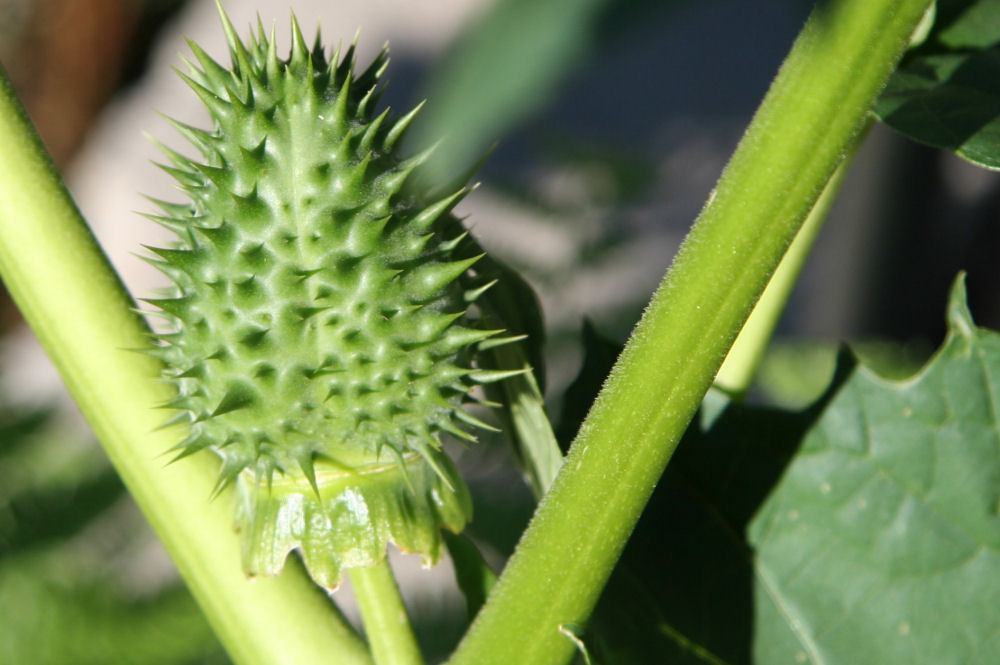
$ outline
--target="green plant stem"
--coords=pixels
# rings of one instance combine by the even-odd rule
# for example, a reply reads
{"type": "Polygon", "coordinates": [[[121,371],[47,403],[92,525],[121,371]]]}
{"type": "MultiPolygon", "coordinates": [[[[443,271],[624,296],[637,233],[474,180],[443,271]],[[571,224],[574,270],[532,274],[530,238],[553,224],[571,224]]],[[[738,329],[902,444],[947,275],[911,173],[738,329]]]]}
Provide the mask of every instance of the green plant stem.
{"type": "MultiPolygon", "coordinates": [[[[715,386],[734,397],[740,398],[749,387],[784,309],[818,235],[838,194],[860,144],[860,139],[850,153],[840,164],[790,245],[728,353],[715,378],[715,386]]],[[[861,136],[865,135],[872,122],[870,117],[861,136]]]]}
{"type": "Polygon", "coordinates": [[[362,665],[372,663],[363,643],[327,599],[294,564],[277,578],[248,581],[240,569],[239,544],[232,530],[232,496],[227,493],[209,502],[217,474],[213,460],[205,454],[170,465],[164,452],[179,441],[178,431],[157,429],[165,414],[152,408],[172,397],[167,386],[157,381],[158,364],[148,356],[130,350],[148,346],[145,323],[133,312],[130,298],[81,217],[16,98],[5,72],[0,68],[0,276],[46,350],[131,493],[164,544],[236,665],[327,664],[336,653],[340,663],[362,665]]]}
{"type": "Polygon", "coordinates": [[[365,568],[351,568],[348,572],[361,612],[367,636],[376,665],[423,665],[423,659],[410,625],[409,619],[387,558],[376,566],[365,568]]]}
{"type": "Polygon", "coordinates": [[[555,665],[569,660],[575,647],[559,628],[585,624],[605,582],[658,479],[735,338],[790,243],[841,160],[855,142],[870,107],[887,80],[928,4],[927,0],[844,0],[820,3],[800,34],[747,132],[629,342],[585,422],[550,492],[546,496],[487,602],[450,661],[451,665],[555,665]]]}

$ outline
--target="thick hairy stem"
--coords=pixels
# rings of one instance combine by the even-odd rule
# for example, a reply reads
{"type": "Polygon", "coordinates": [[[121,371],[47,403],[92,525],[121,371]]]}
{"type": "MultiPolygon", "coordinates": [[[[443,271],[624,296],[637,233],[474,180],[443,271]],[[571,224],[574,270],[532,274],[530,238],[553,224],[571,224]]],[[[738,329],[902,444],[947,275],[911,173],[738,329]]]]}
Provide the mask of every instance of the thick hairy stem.
{"type": "Polygon", "coordinates": [[[849,155],[843,160],[830,180],[789,247],[732,346],[716,376],[715,386],[735,397],[741,397],[749,387],[768,345],[775,328],[803,268],[815,241],[839,192],[861,139],[867,132],[863,132],[849,155]]]}
{"type": "Polygon", "coordinates": [[[131,311],[131,300],[80,215],[24,113],[4,72],[0,69],[0,277],[45,348],[137,503],[167,548],[227,650],[237,665],[295,665],[329,663],[334,652],[342,664],[371,664],[367,649],[325,596],[316,589],[299,569],[287,571],[282,577],[249,581],[240,571],[239,543],[232,529],[232,502],[228,495],[209,502],[217,474],[216,464],[207,454],[170,465],[163,453],[179,441],[176,431],[158,429],[165,414],[152,408],[172,397],[168,388],[156,380],[158,365],[152,358],[129,350],[148,346],[146,325],[131,311]]]}
{"type": "Polygon", "coordinates": [[[560,630],[585,623],[651,492],[744,322],[818,197],[860,132],[869,109],[899,59],[928,4],[927,0],[833,0],[819,4],[798,38],[746,134],[623,353],[582,428],[560,472],[482,611],[450,662],[454,665],[552,665],[568,661],[575,646],[560,630]]]}

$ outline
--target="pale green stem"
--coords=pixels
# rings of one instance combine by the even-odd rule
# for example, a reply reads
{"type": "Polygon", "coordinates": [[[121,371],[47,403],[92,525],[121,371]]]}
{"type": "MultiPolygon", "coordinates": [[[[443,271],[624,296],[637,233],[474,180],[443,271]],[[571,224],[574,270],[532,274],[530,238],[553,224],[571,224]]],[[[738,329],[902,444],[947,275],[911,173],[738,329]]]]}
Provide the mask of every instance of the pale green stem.
{"type": "Polygon", "coordinates": [[[742,396],[749,387],[800,274],[844,180],[856,153],[856,148],[840,164],[785,254],[732,346],[715,379],[715,386],[735,397],[742,396]]]}
{"type": "MultiPolygon", "coordinates": [[[[711,197],[642,318],[584,424],[566,460],[483,609],[450,661],[451,665],[558,665],[571,659],[575,645],[563,632],[585,623],[657,481],[749,313],[840,161],[857,139],[869,109],[896,65],[927,5],[927,0],[840,0],[820,3],[801,33],[711,197]]],[[[664,570],[665,576],[685,572],[664,570]]]]}
{"type": "Polygon", "coordinates": [[[349,569],[348,574],[359,605],[367,636],[376,665],[423,665],[423,658],[411,628],[408,616],[387,558],[373,567],[349,569]]]}
{"type": "Polygon", "coordinates": [[[135,500],[166,547],[226,649],[236,665],[317,665],[335,662],[347,665],[371,664],[367,649],[326,596],[293,564],[279,578],[248,580],[241,571],[239,542],[233,528],[231,492],[209,501],[217,474],[217,464],[207,453],[172,464],[164,453],[179,441],[180,431],[158,429],[166,414],[153,408],[172,397],[168,386],[156,379],[160,368],[152,358],[133,350],[148,347],[144,322],[131,311],[132,302],[75,206],[17,100],[4,71],[0,67],[0,277],[45,348],[135,500]]]}

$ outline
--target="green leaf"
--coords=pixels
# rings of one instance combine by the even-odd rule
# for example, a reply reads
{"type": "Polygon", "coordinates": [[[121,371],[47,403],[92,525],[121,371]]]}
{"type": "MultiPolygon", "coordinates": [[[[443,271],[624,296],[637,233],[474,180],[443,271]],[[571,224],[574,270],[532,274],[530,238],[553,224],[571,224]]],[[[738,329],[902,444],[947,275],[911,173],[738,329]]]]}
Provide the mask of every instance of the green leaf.
{"type": "Polygon", "coordinates": [[[997,445],[1000,384],[1000,334],[975,328],[964,304],[964,287],[957,283],[949,308],[950,337],[932,361],[915,378],[887,381],[842,353],[832,388],[812,407],[797,413],[725,402],[720,409],[703,407],[700,426],[691,428],[663,477],[606,590],[586,640],[600,662],[618,665],[668,661],[671,665],[815,663],[830,665],[976,663],[1000,662],[1000,638],[996,632],[995,599],[1000,596],[1000,517],[1000,449],[997,445]]]}
{"type": "Polygon", "coordinates": [[[938,20],[933,32],[939,42],[953,49],[972,48],[986,48],[1000,41],[1000,0],[941,0],[938,7],[938,20]]]}
{"type": "MultiPolygon", "coordinates": [[[[545,409],[544,398],[532,372],[528,371],[503,381],[496,388],[488,387],[487,394],[493,396],[503,404],[502,419],[514,450],[514,457],[529,481],[537,499],[541,497],[550,487],[563,463],[563,458],[555,435],[545,409]]],[[[526,359],[524,351],[519,346],[508,345],[485,352],[489,362],[499,369],[519,370],[532,368],[526,359]]]]}
{"type": "Polygon", "coordinates": [[[581,335],[584,355],[581,367],[573,382],[567,387],[563,401],[563,408],[557,429],[557,436],[564,449],[568,448],[622,349],[622,345],[602,336],[590,320],[584,320],[581,335]]]}
{"type": "Polygon", "coordinates": [[[544,357],[545,329],[540,303],[533,289],[520,274],[499,260],[487,254],[474,239],[470,239],[468,251],[482,256],[476,268],[481,280],[497,282],[484,293],[478,304],[486,310],[487,314],[495,318],[498,325],[503,325],[508,334],[527,336],[517,347],[521,348],[526,362],[530,364],[539,391],[544,391],[546,382],[544,357]]]}
{"type": "Polygon", "coordinates": [[[923,45],[911,54],[892,77],[873,110],[880,119],[895,130],[918,142],[952,151],[974,164],[993,169],[1000,168],[1000,36],[1000,0],[954,1],[939,3],[937,21],[923,45]]]}
{"type": "Polygon", "coordinates": [[[940,352],[919,375],[905,382],[889,382],[859,367],[830,403],[751,526],[748,537],[755,550],[755,661],[762,664],[792,662],[860,665],[894,663],[959,663],[984,665],[1000,661],[1000,640],[995,617],[996,599],[1000,597],[1000,447],[997,443],[1000,426],[1000,334],[976,328],[966,307],[964,285],[960,280],[954,287],[948,313],[950,333],[940,352]]]}
{"type": "Polygon", "coordinates": [[[1000,47],[981,51],[954,53],[937,53],[916,57],[910,60],[894,75],[874,108],[876,115],[889,126],[914,140],[931,146],[950,150],[971,162],[989,168],[1000,168],[1000,47]]]}
{"type": "MultiPolygon", "coordinates": [[[[485,386],[487,397],[503,406],[499,414],[513,449],[515,460],[528,480],[537,498],[541,497],[552,483],[562,464],[562,454],[546,411],[544,399],[545,371],[543,352],[545,333],[540,305],[532,287],[511,268],[485,254],[477,267],[479,281],[496,282],[476,303],[483,309],[486,328],[505,327],[508,334],[526,337],[521,343],[498,345],[480,352],[480,364],[485,368],[510,371],[530,370],[499,383],[485,386]]],[[[471,240],[469,251],[479,251],[479,245],[471,240]]]]}

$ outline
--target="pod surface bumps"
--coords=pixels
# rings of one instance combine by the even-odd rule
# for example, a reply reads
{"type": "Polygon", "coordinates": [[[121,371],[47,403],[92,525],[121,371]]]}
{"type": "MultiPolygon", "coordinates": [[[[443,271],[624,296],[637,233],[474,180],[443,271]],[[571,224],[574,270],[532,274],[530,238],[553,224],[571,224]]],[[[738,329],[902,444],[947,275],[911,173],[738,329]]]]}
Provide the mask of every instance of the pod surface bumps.
{"type": "Polygon", "coordinates": [[[395,149],[418,109],[401,118],[375,112],[378,80],[388,61],[384,50],[364,72],[354,72],[353,47],[327,61],[319,41],[310,49],[293,18],[291,55],[283,60],[260,25],[245,44],[222,13],[233,67],[225,69],[192,43],[194,59],[183,76],[208,109],[214,125],[210,131],[172,123],[200,154],[194,160],[163,146],[170,164],[164,166],[190,200],[189,204],[154,201],[163,211],[150,217],[177,233],[175,248],[153,249],[153,262],[174,284],[165,297],[147,300],[168,324],[154,348],[178,394],[169,405],[190,430],[178,448],[179,458],[208,448],[222,458],[219,489],[235,481],[238,495],[237,527],[243,532],[244,565],[249,575],[278,573],[290,549],[299,548],[314,580],[331,589],[339,584],[343,567],[374,565],[384,556],[387,540],[434,563],[441,554],[440,527],[460,532],[472,514],[468,491],[440,446],[443,433],[474,440],[465,427],[482,425],[462,408],[474,384],[502,379],[506,374],[476,369],[476,345],[501,331],[478,329],[468,307],[483,290],[472,271],[476,262],[451,211],[466,189],[428,204],[406,186],[407,177],[424,158],[399,159],[395,149]]]}

